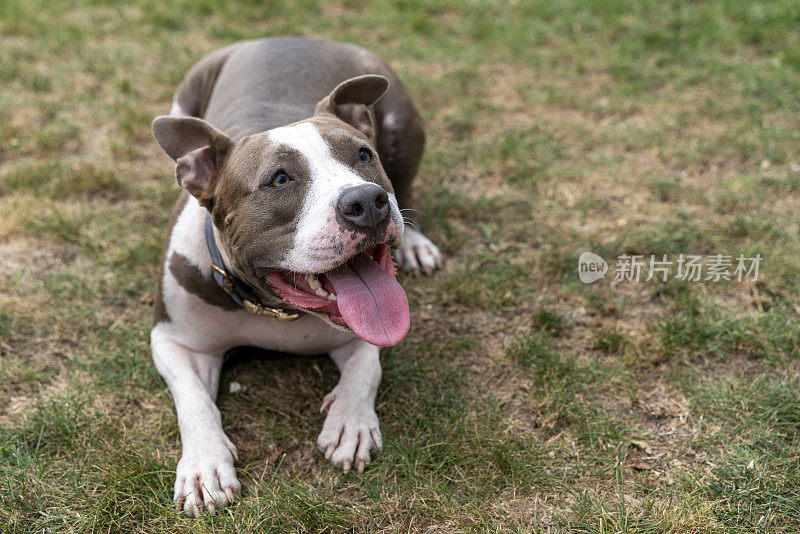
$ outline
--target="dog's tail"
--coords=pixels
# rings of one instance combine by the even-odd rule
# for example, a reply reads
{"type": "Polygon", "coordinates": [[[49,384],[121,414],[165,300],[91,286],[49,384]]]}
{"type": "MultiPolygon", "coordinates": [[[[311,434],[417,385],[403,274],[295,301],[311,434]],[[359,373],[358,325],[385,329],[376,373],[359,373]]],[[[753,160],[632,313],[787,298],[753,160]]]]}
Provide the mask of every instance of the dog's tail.
{"type": "Polygon", "coordinates": [[[236,49],[248,41],[242,41],[213,52],[203,58],[193,66],[184,78],[175,94],[169,114],[178,117],[194,117],[203,118],[212,92],[219,74],[222,68],[230,56],[236,49]]]}

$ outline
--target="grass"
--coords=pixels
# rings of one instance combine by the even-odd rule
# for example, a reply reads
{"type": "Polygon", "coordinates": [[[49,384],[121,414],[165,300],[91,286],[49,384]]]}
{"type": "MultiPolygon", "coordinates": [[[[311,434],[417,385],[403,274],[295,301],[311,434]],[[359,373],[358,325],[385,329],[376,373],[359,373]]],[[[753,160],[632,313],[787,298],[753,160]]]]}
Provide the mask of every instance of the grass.
{"type": "Polygon", "coordinates": [[[348,531],[709,533],[794,532],[800,530],[800,321],[800,200],[800,44],[797,39],[800,6],[791,0],[681,2],[560,0],[555,2],[399,1],[354,2],[152,1],[127,2],[13,0],[0,3],[0,386],[0,530],[12,532],[344,532],[348,531]],[[180,448],[172,399],[151,362],[147,340],[155,281],[169,209],[177,194],[168,161],[149,136],[149,121],[166,110],[182,74],[203,54],[236,40],[284,33],[356,42],[383,55],[400,73],[423,113],[429,140],[419,177],[423,229],[448,255],[447,267],[433,278],[404,278],[415,321],[405,342],[383,353],[384,376],[378,399],[386,449],[363,476],[330,468],[313,446],[322,422],[317,406],[338,378],[330,361],[235,351],[225,365],[219,403],[227,433],[240,448],[239,475],[247,487],[239,504],[214,516],[191,521],[174,513],[169,499],[180,448]],[[576,275],[577,257],[588,249],[611,261],[621,254],[761,254],[764,260],[758,282],[631,282],[582,284],[576,275]],[[248,387],[242,394],[227,393],[232,380],[248,387]]]}

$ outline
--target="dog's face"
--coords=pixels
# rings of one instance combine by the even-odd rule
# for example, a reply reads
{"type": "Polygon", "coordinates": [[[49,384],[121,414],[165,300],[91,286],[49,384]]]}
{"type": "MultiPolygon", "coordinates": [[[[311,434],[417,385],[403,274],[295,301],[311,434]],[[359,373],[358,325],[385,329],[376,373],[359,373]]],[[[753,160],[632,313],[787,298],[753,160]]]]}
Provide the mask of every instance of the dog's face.
{"type": "Polygon", "coordinates": [[[165,151],[177,161],[176,175],[180,184],[194,195],[211,213],[234,272],[257,290],[265,303],[283,302],[322,317],[337,328],[350,329],[370,343],[387,347],[402,340],[410,323],[406,294],[395,280],[396,270],[389,250],[402,244],[403,222],[390,182],[381,165],[372,140],[372,121],[368,108],[384,91],[387,83],[383,77],[367,76],[345,81],[319,104],[313,118],[234,141],[198,118],[161,117],[154,122],[154,134],[165,151]]]}

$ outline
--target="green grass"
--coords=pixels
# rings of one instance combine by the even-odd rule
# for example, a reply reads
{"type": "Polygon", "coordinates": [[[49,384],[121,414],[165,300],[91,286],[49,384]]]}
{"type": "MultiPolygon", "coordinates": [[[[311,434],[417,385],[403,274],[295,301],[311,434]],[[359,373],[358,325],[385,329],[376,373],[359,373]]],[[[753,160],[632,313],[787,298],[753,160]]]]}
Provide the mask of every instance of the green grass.
{"type": "Polygon", "coordinates": [[[0,528],[10,532],[333,532],[366,531],[657,533],[788,533],[800,531],[800,316],[800,99],[800,5],[793,1],[519,1],[225,1],[130,2],[12,0],[0,3],[0,386],[0,528]],[[226,431],[239,448],[238,471],[246,489],[238,504],[213,516],[191,521],[174,513],[169,499],[180,446],[172,399],[150,360],[148,334],[154,286],[169,210],[177,195],[170,163],[149,136],[150,119],[167,111],[174,89],[190,66],[207,52],[238,39],[287,34],[352,41],[380,53],[397,69],[423,114],[429,142],[419,175],[421,226],[447,255],[447,267],[433,278],[404,278],[415,321],[405,342],[383,353],[384,375],[378,399],[385,449],[363,475],[335,471],[315,449],[321,397],[337,382],[335,367],[326,359],[292,358],[238,349],[225,363],[219,402],[226,431]],[[621,254],[761,254],[764,260],[758,282],[650,282],[612,284],[613,272],[589,287],[577,280],[577,258],[588,249],[611,261],[621,254]],[[244,394],[228,394],[232,380],[248,386],[244,394]]]}

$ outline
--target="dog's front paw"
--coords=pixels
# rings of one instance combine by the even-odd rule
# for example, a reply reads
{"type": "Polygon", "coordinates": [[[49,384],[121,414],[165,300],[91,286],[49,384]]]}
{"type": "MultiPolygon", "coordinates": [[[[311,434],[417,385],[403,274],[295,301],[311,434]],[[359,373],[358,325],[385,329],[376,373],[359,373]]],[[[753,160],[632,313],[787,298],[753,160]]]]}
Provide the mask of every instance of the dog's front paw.
{"type": "Polygon", "coordinates": [[[377,415],[370,404],[350,401],[344,397],[337,399],[337,394],[335,389],[323,401],[322,410],[329,410],[321,432],[317,440],[317,447],[334,466],[341,467],[346,474],[354,465],[358,472],[363,472],[366,465],[371,462],[371,452],[380,450],[382,446],[382,438],[377,415]]]}
{"type": "Polygon", "coordinates": [[[236,450],[232,443],[226,438],[217,443],[209,442],[203,443],[196,447],[189,447],[189,451],[184,453],[177,466],[174,500],[178,511],[182,510],[190,517],[196,517],[205,512],[213,513],[219,508],[229,505],[240,491],[241,485],[236,476],[234,465],[236,450]]]}
{"type": "Polygon", "coordinates": [[[402,246],[395,253],[395,258],[399,268],[403,271],[410,273],[417,273],[421,270],[427,274],[430,274],[440,266],[442,262],[442,256],[437,246],[429,239],[420,232],[406,225],[402,246]]]}

